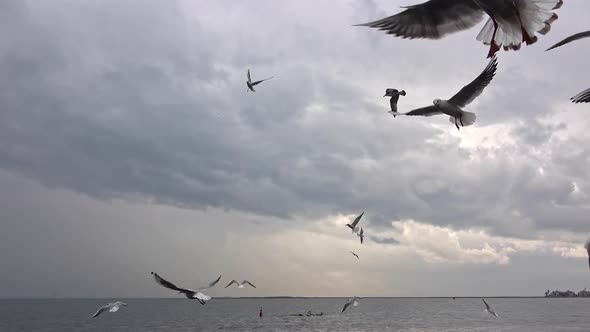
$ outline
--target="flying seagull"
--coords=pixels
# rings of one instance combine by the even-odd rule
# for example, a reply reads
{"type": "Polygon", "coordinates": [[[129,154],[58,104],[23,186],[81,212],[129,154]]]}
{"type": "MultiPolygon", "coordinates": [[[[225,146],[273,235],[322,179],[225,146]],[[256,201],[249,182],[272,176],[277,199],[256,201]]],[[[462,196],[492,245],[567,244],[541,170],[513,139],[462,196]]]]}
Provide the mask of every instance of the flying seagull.
{"type": "Polygon", "coordinates": [[[585,244],[584,247],[586,248],[589,258],[589,268],[590,266],[590,239],[588,239],[585,244]]]}
{"type": "Polygon", "coordinates": [[[352,224],[346,224],[346,226],[350,228],[352,231],[352,233],[358,232],[359,229],[358,229],[357,225],[364,214],[364,210],[358,217],[356,217],[352,224]]]}
{"type": "Polygon", "coordinates": [[[360,259],[358,255],[352,251],[349,252],[356,257],[358,259],[360,259]]]}
{"type": "Polygon", "coordinates": [[[350,305],[357,306],[358,306],[358,303],[357,299],[358,299],[355,295],[353,298],[349,299],[348,300],[344,305],[341,312],[342,314],[350,305]]]}
{"type": "Polygon", "coordinates": [[[246,280],[243,280],[242,283],[238,283],[236,280],[232,280],[225,288],[227,288],[233,284],[235,284],[239,287],[237,288],[244,288],[246,284],[252,286],[254,288],[256,288],[257,287],[250,282],[246,280]]]}
{"type": "Polygon", "coordinates": [[[247,86],[249,90],[249,91],[256,92],[254,88],[254,87],[264,81],[272,79],[275,76],[272,76],[268,78],[254,82],[252,82],[250,72],[250,71],[248,68],[247,75],[247,86]]]}
{"type": "Polygon", "coordinates": [[[160,277],[157,273],[151,272],[154,277],[155,281],[162,286],[169,289],[177,291],[185,295],[189,299],[194,299],[198,300],[200,304],[205,305],[207,301],[211,299],[211,297],[200,292],[189,289],[182,288],[178,287],[172,283],[160,277]]]}
{"type": "Polygon", "coordinates": [[[220,280],[222,275],[220,275],[216,280],[208,284],[207,286],[199,287],[198,290],[204,290],[214,287],[220,280]]]}
{"type": "Polygon", "coordinates": [[[98,316],[103,312],[106,311],[113,312],[117,312],[121,306],[127,306],[127,304],[119,301],[112,303],[108,303],[107,305],[103,306],[97,310],[95,314],[91,317],[94,318],[98,316]]]}
{"type": "Polygon", "coordinates": [[[484,303],[486,307],[486,312],[487,312],[492,315],[496,317],[499,317],[494,311],[492,307],[482,298],[482,300],[484,303]]]}
{"type": "Polygon", "coordinates": [[[581,32],[570,36],[566,38],[552,46],[547,49],[546,51],[548,51],[558,47],[562,46],[571,42],[577,40],[585,38],[590,37],[590,31],[584,31],[586,32],[581,32]]]}
{"type": "Polygon", "coordinates": [[[363,228],[361,227],[360,231],[357,235],[359,236],[361,244],[363,243],[364,237],[363,228]]]}
{"type": "Polygon", "coordinates": [[[390,114],[391,112],[395,118],[397,111],[397,103],[399,99],[399,96],[405,96],[406,92],[403,90],[399,91],[396,89],[391,88],[387,88],[386,91],[385,95],[382,97],[387,97],[387,96],[391,97],[390,100],[390,107],[391,109],[390,114]]]}
{"type": "MultiPolygon", "coordinates": [[[[556,44],[545,50],[548,51],[576,40],[585,38],[590,36],[590,31],[584,31],[586,32],[581,32],[568,37],[556,44]]],[[[590,102],[590,88],[581,92],[575,96],[569,99],[574,103],[586,103],[590,102]]]]}
{"type": "Polygon", "coordinates": [[[456,94],[448,100],[434,99],[433,105],[416,109],[406,113],[398,113],[398,115],[417,116],[431,116],[441,114],[446,114],[450,116],[449,120],[459,129],[459,124],[462,126],[468,126],[474,124],[477,116],[471,112],[464,111],[463,108],[470,103],[481,94],[486,86],[489,85],[495,75],[497,67],[497,60],[495,55],[480,75],[469,84],[465,86],[456,94]]]}
{"type": "Polygon", "coordinates": [[[418,38],[439,39],[449,34],[474,27],[483,19],[485,13],[490,18],[475,39],[491,46],[487,57],[492,57],[502,46],[506,50],[519,50],[523,41],[529,46],[537,41],[536,32],[545,35],[551,30],[551,24],[559,17],[552,11],[559,8],[563,5],[563,0],[431,0],[423,3],[402,7],[406,9],[397,14],[379,20],[357,25],[379,29],[398,37],[413,39],[418,38]]]}

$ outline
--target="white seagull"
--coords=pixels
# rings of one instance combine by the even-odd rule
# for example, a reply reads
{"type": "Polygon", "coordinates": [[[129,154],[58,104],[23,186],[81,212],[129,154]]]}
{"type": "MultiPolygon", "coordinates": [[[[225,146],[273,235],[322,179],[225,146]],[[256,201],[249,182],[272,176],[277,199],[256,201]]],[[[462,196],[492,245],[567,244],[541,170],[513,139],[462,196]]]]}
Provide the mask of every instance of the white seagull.
{"type": "Polygon", "coordinates": [[[247,86],[249,90],[246,91],[249,91],[256,92],[254,88],[254,86],[255,86],[267,80],[269,80],[273,78],[273,76],[265,79],[254,82],[252,82],[250,72],[250,71],[248,68],[247,75],[247,86]]]}
{"type": "Polygon", "coordinates": [[[584,246],[587,251],[589,258],[589,268],[590,266],[590,239],[588,239],[585,243],[585,245],[584,246]]]}
{"type": "Polygon", "coordinates": [[[154,277],[155,281],[162,286],[169,289],[177,291],[185,295],[189,299],[197,299],[200,304],[205,305],[207,301],[211,299],[211,297],[200,292],[189,289],[182,288],[178,287],[172,283],[160,277],[157,273],[151,272],[154,277]]]}
{"type": "Polygon", "coordinates": [[[358,306],[358,302],[357,299],[359,299],[355,296],[352,298],[347,300],[347,301],[344,305],[341,312],[342,314],[350,305],[357,306],[358,306]]]}
{"type": "Polygon", "coordinates": [[[352,224],[346,224],[346,226],[350,228],[352,231],[352,233],[355,233],[359,231],[358,224],[360,220],[364,214],[364,210],[360,215],[356,217],[352,224]]]}
{"type": "MultiPolygon", "coordinates": [[[[547,49],[546,51],[548,51],[558,47],[569,43],[573,41],[585,38],[590,37],[590,31],[584,31],[586,32],[581,32],[568,37],[547,49]]],[[[590,89],[587,89],[572,97],[569,99],[574,103],[586,103],[590,102],[590,89]]]]}
{"type": "Polygon", "coordinates": [[[474,27],[483,19],[485,13],[490,18],[475,39],[491,46],[487,57],[491,57],[502,47],[506,50],[519,50],[523,41],[529,46],[537,41],[536,32],[545,35],[551,30],[551,24],[559,17],[552,11],[559,8],[563,5],[563,0],[431,0],[419,4],[402,7],[407,9],[392,16],[371,22],[355,25],[376,28],[398,37],[413,39],[417,38],[440,39],[448,34],[474,27]]]}
{"type": "Polygon", "coordinates": [[[360,259],[358,255],[352,251],[349,252],[356,257],[358,259],[360,259]]]}
{"type": "Polygon", "coordinates": [[[238,283],[236,280],[232,280],[225,288],[227,288],[233,284],[235,284],[239,287],[237,288],[244,288],[246,284],[251,286],[251,287],[255,288],[257,287],[250,282],[246,280],[243,280],[242,283],[238,283]]]}
{"type": "Polygon", "coordinates": [[[103,306],[97,310],[95,314],[91,317],[94,318],[98,316],[103,312],[106,311],[113,312],[117,312],[121,306],[127,306],[127,304],[123,302],[118,301],[113,303],[108,303],[107,305],[103,306]]]}
{"type": "Polygon", "coordinates": [[[499,317],[495,312],[491,306],[482,298],[482,300],[484,303],[486,307],[486,312],[487,312],[492,315],[496,317],[499,317]]]}
{"type": "Polygon", "coordinates": [[[359,233],[357,233],[357,235],[360,239],[360,243],[362,244],[364,239],[364,234],[362,226],[359,233]]]}
{"type": "Polygon", "coordinates": [[[390,106],[391,110],[390,113],[392,113],[394,117],[396,117],[397,111],[397,103],[399,99],[399,96],[405,96],[406,92],[403,90],[399,91],[396,89],[391,88],[387,88],[386,91],[385,95],[382,97],[387,97],[387,96],[391,97],[390,100],[390,106]]]}
{"type": "Polygon", "coordinates": [[[465,86],[456,94],[448,100],[435,99],[433,102],[434,105],[416,109],[406,113],[398,113],[398,115],[417,116],[431,116],[441,114],[445,114],[450,116],[449,120],[459,129],[459,124],[462,126],[468,126],[474,124],[477,116],[471,112],[464,111],[463,108],[470,103],[481,94],[486,86],[489,85],[495,75],[497,67],[497,60],[495,55],[480,75],[469,84],[465,86]]]}
{"type": "Polygon", "coordinates": [[[214,287],[220,280],[222,276],[221,274],[216,280],[210,283],[206,286],[199,287],[198,290],[205,290],[214,287]]]}

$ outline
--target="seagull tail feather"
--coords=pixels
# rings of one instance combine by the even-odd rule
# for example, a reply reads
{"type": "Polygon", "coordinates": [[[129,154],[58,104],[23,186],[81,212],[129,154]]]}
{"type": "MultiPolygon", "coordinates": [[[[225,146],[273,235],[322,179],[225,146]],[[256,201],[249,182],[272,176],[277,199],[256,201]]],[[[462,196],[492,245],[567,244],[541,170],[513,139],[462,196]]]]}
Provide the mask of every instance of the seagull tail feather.
{"type": "MultiPolygon", "coordinates": [[[[469,126],[474,124],[476,120],[476,114],[471,112],[463,111],[463,114],[460,120],[461,120],[463,126],[469,126]]],[[[450,122],[454,124],[455,124],[455,117],[452,117],[452,115],[449,119],[450,122]]],[[[459,121],[456,122],[459,123],[459,121]]]]}

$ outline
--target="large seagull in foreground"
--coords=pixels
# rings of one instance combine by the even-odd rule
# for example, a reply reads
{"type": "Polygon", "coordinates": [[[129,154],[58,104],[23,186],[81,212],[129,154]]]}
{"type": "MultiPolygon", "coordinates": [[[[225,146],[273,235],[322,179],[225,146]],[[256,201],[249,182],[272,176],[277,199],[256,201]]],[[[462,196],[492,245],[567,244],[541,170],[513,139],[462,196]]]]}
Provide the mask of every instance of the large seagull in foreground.
{"type": "Polygon", "coordinates": [[[492,57],[502,47],[506,50],[519,50],[523,41],[529,46],[537,41],[536,33],[545,34],[549,32],[552,23],[559,18],[553,11],[563,4],[563,0],[431,0],[424,3],[403,7],[407,9],[395,15],[375,21],[357,25],[377,28],[395,36],[413,39],[418,38],[439,39],[451,33],[471,28],[478,24],[487,13],[489,19],[478,35],[476,39],[490,46],[488,57],[492,57]]]}
{"type": "Polygon", "coordinates": [[[480,75],[473,81],[469,84],[465,86],[456,94],[448,100],[434,99],[433,105],[413,110],[406,113],[399,113],[396,115],[419,116],[431,116],[441,114],[445,114],[450,116],[450,122],[455,124],[459,131],[459,125],[464,126],[472,125],[476,119],[476,115],[471,112],[464,111],[463,108],[470,103],[482,93],[484,89],[492,80],[495,75],[497,67],[497,60],[495,55],[480,75]]]}
{"type": "Polygon", "coordinates": [[[211,299],[211,297],[200,292],[189,289],[181,288],[166,280],[159,276],[157,273],[151,272],[156,282],[162,286],[169,289],[177,291],[183,294],[190,299],[194,299],[198,300],[200,304],[204,305],[207,301],[211,299]]]}
{"type": "MultiPolygon", "coordinates": [[[[577,33],[568,37],[552,46],[545,51],[551,50],[577,40],[590,37],[590,31],[586,31],[577,33]]],[[[587,89],[572,97],[569,99],[574,103],[586,103],[590,102],[590,89],[587,89]]]]}

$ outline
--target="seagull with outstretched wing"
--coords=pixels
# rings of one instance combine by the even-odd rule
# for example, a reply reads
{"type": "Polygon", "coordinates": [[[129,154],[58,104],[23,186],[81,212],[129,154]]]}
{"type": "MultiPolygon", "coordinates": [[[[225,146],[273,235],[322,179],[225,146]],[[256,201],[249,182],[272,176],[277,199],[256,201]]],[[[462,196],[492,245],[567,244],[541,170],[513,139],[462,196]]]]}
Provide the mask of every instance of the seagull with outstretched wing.
{"type": "MultiPolygon", "coordinates": [[[[584,31],[586,32],[581,32],[568,37],[547,49],[546,51],[548,51],[558,47],[569,43],[573,41],[585,38],[590,37],[590,31],[584,31]]],[[[569,99],[574,103],[586,103],[590,102],[590,89],[587,89],[572,97],[569,99]]]]}
{"type": "Polygon", "coordinates": [[[360,259],[358,255],[352,251],[349,252],[356,257],[358,259],[360,259]]]}
{"type": "Polygon", "coordinates": [[[273,78],[274,76],[261,80],[253,82],[252,83],[250,71],[248,68],[247,75],[247,86],[249,90],[246,91],[249,91],[256,92],[254,88],[254,86],[255,86],[267,80],[269,80],[273,78]]]}
{"type": "Polygon", "coordinates": [[[456,94],[448,100],[434,99],[433,105],[416,109],[406,113],[397,113],[397,115],[418,116],[431,116],[441,114],[445,114],[450,116],[449,120],[459,129],[459,124],[462,126],[468,126],[474,124],[477,116],[471,112],[464,111],[463,108],[477,98],[490,83],[495,75],[497,67],[497,60],[495,55],[480,75],[473,81],[469,84],[465,86],[456,94]]]}
{"type": "Polygon", "coordinates": [[[185,288],[181,288],[166,280],[159,276],[157,273],[151,272],[154,277],[155,281],[162,286],[169,289],[176,291],[185,295],[189,299],[197,299],[200,304],[205,305],[207,301],[211,299],[211,297],[200,292],[185,288]]]}
{"type": "Polygon", "coordinates": [[[237,288],[243,288],[246,286],[244,285],[249,285],[254,288],[256,288],[257,287],[250,282],[246,280],[243,280],[242,283],[238,283],[236,280],[232,280],[225,288],[227,288],[233,284],[235,284],[239,287],[237,288]]]}
{"type": "Polygon", "coordinates": [[[439,39],[449,34],[472,28],[484,19],[484,14],[488,14],[489,18],[476,39],[490,46],[488,57],[492,56],[503,47],[506,50],[519,50],[523,41],[529,46],[538,40],[534,33],[546,34],[551,30],[551,24],[559,17],[552,11],[561,7],[563,0],[431,0],[419,4],[403,7],[405,10],[397,14],[381,19],[355,26],[365,26],[378,29],[395,36],[412,39],[418,38],[433,39],[439,39]]]}
{"type": "Polygon", "coordinates": [[[107,311],[113,313],[113,312],[117,312],[121,306],[127,306],[127,304],[123,302],[118,301],[113,303],[108,303],[107,305],[103,306],[96,311],[96,313],[90,318],[94,318],[100,315],[102,312],[107,311]]]}
{"type": "Polygon", "coordinates": [[[352,231],[352,233],[355,233],[359,231],[358,224],[360,220],[364,214],[364,210],[360,215],[356,217],[352,224],[346,224],[346,226],[350,228],[352,231]]]}
{"type": "Polygon", "coordinates": [[[486,307],[486,312],[487,312],[492,315],[496,317],[499,317],[495,312],[491,306],[482,298],[482,300],[484,303],[486,307]]]}

